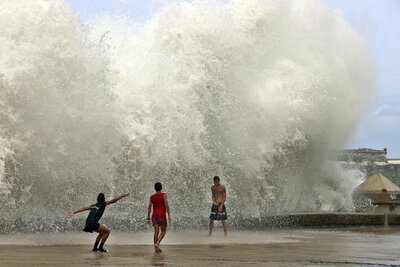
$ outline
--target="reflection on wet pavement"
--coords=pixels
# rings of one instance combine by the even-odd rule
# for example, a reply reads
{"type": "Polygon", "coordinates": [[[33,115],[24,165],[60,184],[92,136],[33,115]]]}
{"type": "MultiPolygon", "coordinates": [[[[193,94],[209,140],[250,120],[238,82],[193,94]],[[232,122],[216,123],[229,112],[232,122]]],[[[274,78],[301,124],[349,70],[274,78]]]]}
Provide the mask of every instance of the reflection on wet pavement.
{"type": "Polygon", "coordinates": [[[162,246],[163,252],[155,253],[151,242],[151,233],[125,233],[115,234],[108,247],[110,253],[93,253],[89,242],[82,242],[86,245],[78,244],[66,244],[75,237],[80,241],[77,234],[58,234],[46,236],[42,234],[35,236],[41,241],[34,245],[28,242],[33,236],[14,236],[14,244],[11,236],[0,236],[0,266],[45,265],[78,265],[82,266],[127,265],[161,266],[182,265],[205,266],[218,264],[224,266],[332,266],[400,266],[400,227],[353,227],[336,229],[297,229],[277,231],[253,232],[233,232],[226,238],[217,235],[211,238],[204,237],[203,233],[195,232],[169,233],[169,237],[162,246]],[[131,240],[129,244],[124,243],[125,238],[131,240]],[[65,244],[60,244],[60,240],[64,240],[65,244]]]}

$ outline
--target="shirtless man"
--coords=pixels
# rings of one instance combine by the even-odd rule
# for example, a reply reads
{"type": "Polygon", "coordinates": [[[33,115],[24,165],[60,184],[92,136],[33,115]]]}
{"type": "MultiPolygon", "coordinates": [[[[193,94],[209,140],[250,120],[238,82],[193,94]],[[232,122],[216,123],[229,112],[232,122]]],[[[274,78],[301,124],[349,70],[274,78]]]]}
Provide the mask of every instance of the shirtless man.
{"type": "Polygon", "coordinates": [[[226,191],[225,187],[221,184],[220,185],[220,180],[218,176],[216,176],[212,179],[214,180],[214,185],[211,187],[213,204],[211,210],[210,221],[209,230],[209,234],[207,235],[211,236],[213,228],[214,220],[221,220],[222,226],[223,224],[224,234],[226,237],[227,233],[227,229],[226,222],[227,216],[226,209],[224,204],[226,199],[226,191]]]}

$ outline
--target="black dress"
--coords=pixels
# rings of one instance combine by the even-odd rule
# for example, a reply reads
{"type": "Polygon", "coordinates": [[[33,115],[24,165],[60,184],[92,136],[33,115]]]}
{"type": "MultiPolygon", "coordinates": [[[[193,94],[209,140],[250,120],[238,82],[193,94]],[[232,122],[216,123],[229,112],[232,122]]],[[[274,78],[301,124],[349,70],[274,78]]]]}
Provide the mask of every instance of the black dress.
{"type": "Polygon", "coordinates": [[[106,202],[98,202],[98,203],[91,205],[90,212],[87,219],[86,220],[86,224],[84,229],[83,230],[83,231],[88,232],[92,232],[96,230],[100,227],[99,221],[103,214],[106,206],[106,202]]]}

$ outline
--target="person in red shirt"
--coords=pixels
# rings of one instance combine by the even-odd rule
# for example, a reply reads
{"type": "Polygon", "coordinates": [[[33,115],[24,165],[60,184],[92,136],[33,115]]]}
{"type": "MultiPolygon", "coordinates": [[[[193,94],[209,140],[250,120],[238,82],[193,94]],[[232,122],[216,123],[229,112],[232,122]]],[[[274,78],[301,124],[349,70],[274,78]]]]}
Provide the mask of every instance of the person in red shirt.
{"type": "Polygon", "coordinates": [[[168,217],[169,223],[171,223],[171,219],[169,207],[166,194],[161,192],[162,188],[162,184],[158,181],[154,186],[156,193],[151,196],[148,208],[147,225],[150,225],[150,213],[153,206],[153,212],[151,220],[154,227],[154,247],[157,252],[162,252],[159,246],[161,241],[164,237],[166,233],[167,223],[166,217],[166,213],[168,213],[168,217]],[[161,228],[161,232],[159,235],[159,228],[161,228]]]}

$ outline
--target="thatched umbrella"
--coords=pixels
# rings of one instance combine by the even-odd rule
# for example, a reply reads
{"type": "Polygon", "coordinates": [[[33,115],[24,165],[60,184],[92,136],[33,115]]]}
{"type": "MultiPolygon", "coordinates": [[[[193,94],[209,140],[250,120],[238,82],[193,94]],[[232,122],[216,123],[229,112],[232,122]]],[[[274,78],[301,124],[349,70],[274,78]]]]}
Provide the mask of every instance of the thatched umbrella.
{"type": "Polygon", "coordinates": [[[376,173],[370,177],[356,188],[353,193],[353,200],[356,206],[356,207],[360,207],[365,206],[365,203],[368,202],[374,205],[390,204],[394,204],[397,206],[400,202],[400,187],[394,184],[388,179],[380,173],[376,173]]]}

